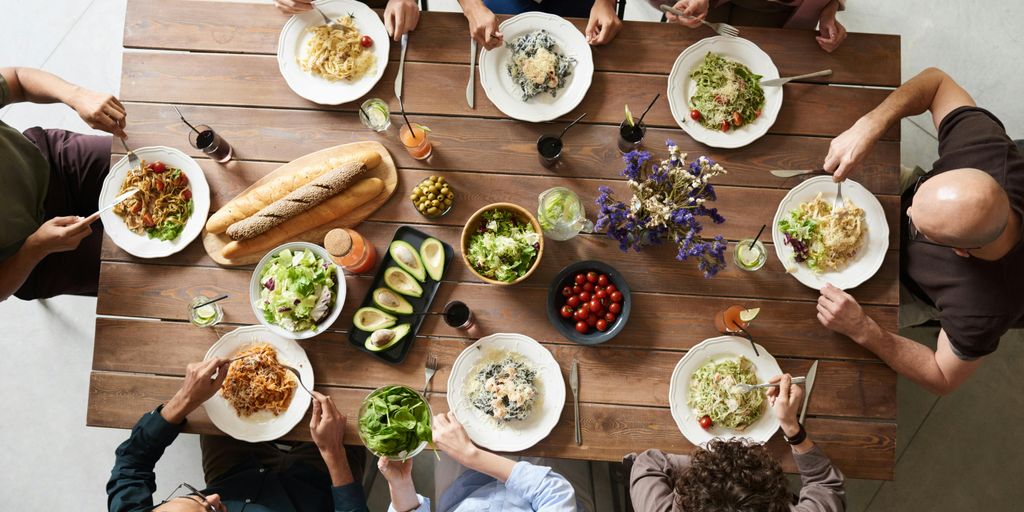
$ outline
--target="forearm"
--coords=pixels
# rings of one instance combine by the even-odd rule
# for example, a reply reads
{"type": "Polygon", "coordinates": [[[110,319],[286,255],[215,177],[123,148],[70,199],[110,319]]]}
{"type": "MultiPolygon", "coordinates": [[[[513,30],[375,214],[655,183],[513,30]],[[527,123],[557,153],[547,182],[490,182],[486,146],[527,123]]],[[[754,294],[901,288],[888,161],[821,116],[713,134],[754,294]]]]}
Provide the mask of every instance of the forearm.
{"type": "Polygon", "coordinates": [[[0,69],[7,81],[11,92],[12,102],[28,101],[35,103],[52,103],[61,102],[72,106],[80,88],[73,84],[69,83],[55,75],[38,69],[22,67],[0,69]]]}
{"type": "Polygon", "coordinates": [[[391,502],[391,506],[395,511],[402,512],[406,512],[416,510],[420,507],[419,499],[415,489],[414,483],[411,477],[397,482],[388,482],[391,502]]]}
{"type": "Polygon", "coordinates": [[[459,460],[460,464],[476,471],[490,476],[501,482],[507,482],[515,466],[515,462],[504,457],[474,447],[474,449],[461,460],[459,460]]]}
{"type": "Polygon", "coordinates": [[[881,104],[866,115],[859,122],[865,122],[871,125],[879,137],[893,125],[906,117],[922,114],[930,108],[942,82],[946,77],[942,71],[934,68],[930,68],[923,71],[902,85],[890,94],[881,104]]]}
{"type": "Polygon", "coordinates": [[[344,447],[340,446],[335,450],[327,451],[321,450],[321,454],[324,460],[331,478],[333,487],[339,487],[352,484],[355,480],[348,462],[344,447]]]}
{"type": "Polygon", "coordinates": [[[946,394],[959,385],[945,375],[936,358],[936,352],[924,345],[912,340],[884,330],[869,317],[867,327],[854,337],[855,342],[873,352],[897,373],[906,377],[936,394],[946,394]]]}
{"type": "Polygon", "coordinates": [[[31,235],[23,244],[15,254],[0,263],[0,301],[6,300],[16,292],[25,282],[38,263],[46,256],[46,252],[42,250],[31,235]]]}

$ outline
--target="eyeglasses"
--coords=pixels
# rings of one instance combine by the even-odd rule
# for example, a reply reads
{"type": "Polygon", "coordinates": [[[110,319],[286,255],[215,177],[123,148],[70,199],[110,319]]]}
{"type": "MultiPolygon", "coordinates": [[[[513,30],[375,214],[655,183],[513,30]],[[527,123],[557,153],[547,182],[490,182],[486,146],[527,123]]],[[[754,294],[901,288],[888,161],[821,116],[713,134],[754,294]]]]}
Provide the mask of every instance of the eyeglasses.
{"type": "Polygon", "coordinates": [[[151,511],[179,497],[190,499],[204,506],[204,509],[208,512],[218,512],[216,508],[211,504],[209,502],[206,496],[194,487],[187,483],[183,482],[170,493],[167,498],[162,501],[149,510],[151,511]],[[175,496],[183,487],[190,491],[190,495],[175,496]]]}
{"type": "MultiPolygon", "coordinates": [[[[939,247],[952,249],[971,250],[981,249],[981,246],[973,247],[959,247],[938,243],[928,239],[925,235],[922,234],[914,224],[912,219],[908,214],[907,218],[908,240],[912,242],[916,242],[928,245],[939,247]]],[[[926,174],[919,177],[914,184],[913,189],[912,196],[916,194],[921,184],[929,178],[932,174],[926,174]]]]}

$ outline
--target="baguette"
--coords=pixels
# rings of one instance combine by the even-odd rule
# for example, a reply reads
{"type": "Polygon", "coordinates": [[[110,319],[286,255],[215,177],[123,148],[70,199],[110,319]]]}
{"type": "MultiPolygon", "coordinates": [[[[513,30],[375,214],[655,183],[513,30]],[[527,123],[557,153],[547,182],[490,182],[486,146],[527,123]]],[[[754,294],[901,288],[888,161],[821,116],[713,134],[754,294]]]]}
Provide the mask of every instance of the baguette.
{"type": "Polygon", "coordinates": [[[309,183],[297,189],[281,199],[272,203],[255,214],[231,225],[227,230],[228,236],[234,240],[242,240],[252,238],[261,234],[275,226],[310,209],[343,191],[367,169],[359,162],[346,162],[339,167],[322,175],[309,183]]]}
{"type": "Polygon", "coordinates": [[[258,212],[263,208],[284,197],[290,193],[343,163],[351,161],[362,162],[368,170],[374,168],[381,163],[381,156],[377,151],[368,150],[339,157],[330,158],[325,162],[308,165],[296,171],[278,176],[234,198],[211,216],[206,223],[207,232],[217,234],[224,233],[231,225],[258,212]]]}
{"type": "Polygon", "coordinates": [[[378,178],[366,178],[356,183],[347,190],[337,195],[306,212],[290,219],[254,238],[238,241],[231,241],[222,248],[221,255],[226,259],[230,260],[260,251],[265,251],[293,239],[305,232],[333,221],[351,212],[379,195],[384,189],[384,182],[378,178]]]}

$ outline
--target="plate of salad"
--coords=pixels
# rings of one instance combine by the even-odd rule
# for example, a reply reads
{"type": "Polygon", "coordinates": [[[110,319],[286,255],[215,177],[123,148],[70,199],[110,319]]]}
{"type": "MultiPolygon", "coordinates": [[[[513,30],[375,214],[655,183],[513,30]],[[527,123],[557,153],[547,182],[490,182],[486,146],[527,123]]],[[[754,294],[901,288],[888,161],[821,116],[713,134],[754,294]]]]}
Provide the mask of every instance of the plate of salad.
{"type": "Polygon", "coordinates": [[[432,425],[430,405],[421,395],[409,387],[398,385],[389,385],[374,390],[363,400],[358,415],[359,435],[365,446],[378,457],[386,456],[392,460],[401,461],[414,457],[432,442],[432,425]]]}
{"type": "Polygon", "coordinates": [[[340,314],[346,294],[346,285],[342,269],[334,264],[329,254],[320,246],[305,242],[295,242],[282,245],[269,252],[256,266],[250,284],[250,300],[254,313],[261,323],[277,335],[293,339],[306,339],[317,335],[334,323],[340,314]]]}
{"type": "Polygon", "coordinates": [[[685,49],[677,58],[668,79],[668,97],[672,113],[680,127],[694,139],[711,147],[734,148],[745,146],[763,136],[774,123],[781,108],[783,97],[782,87],[760,87],[760,80],[779,78],[779,72],[769,56],[752,42],[742,38],[717,36],[701,40],[685,49]]]}
{"type": "Polygon", "coordinates": [[[495,203],[484,207],[474,213],[465,226],[462,233],[462,254],[467,267],[480,279],[490,284],[505,285],[515,284],[528,278],[537,267],[543,253],[543,238],[541,226],[532,214],[520,206],[508,203],[495,203]]]}

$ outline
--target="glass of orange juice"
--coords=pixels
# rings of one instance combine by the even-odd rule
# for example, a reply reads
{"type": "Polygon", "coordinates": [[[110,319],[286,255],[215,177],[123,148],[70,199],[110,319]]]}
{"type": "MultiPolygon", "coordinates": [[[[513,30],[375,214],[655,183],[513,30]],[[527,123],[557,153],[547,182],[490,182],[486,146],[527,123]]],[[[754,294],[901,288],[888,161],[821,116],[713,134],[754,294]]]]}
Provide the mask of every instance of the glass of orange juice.
{"type": "Polygon", "coordinates": [[[756,308],[748,309],[739,305],[732,305],[726,309],[718,312],[714,319],[714,323],[717,330],[721,333],[727,335],[744,331],[748,328],[751,321],[756,317],[761,308],[756,308]]]}
{"type": "Polygon", "coordinates": [[[432,146],[428,136],[429,129],[424,126],[417,124],[404,124],[400,130],[400,139],[408,153],[415,159],[422,160],[429,158],[432,153],[432,146]]]}

